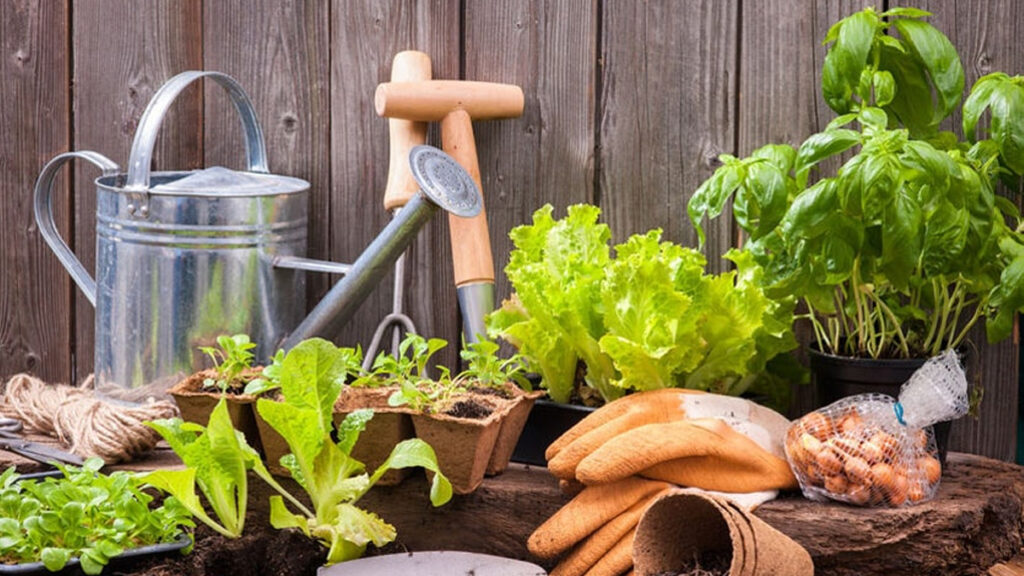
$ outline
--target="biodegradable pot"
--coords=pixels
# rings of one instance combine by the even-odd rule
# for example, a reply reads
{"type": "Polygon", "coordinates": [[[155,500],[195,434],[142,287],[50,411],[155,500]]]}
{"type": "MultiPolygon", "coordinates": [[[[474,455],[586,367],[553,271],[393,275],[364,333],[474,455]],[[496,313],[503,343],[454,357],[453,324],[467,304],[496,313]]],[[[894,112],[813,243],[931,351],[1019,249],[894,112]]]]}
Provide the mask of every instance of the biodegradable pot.
{"type": "MultiPolygon", "coordinates": [[[[203,390],[203,381],[208,378],[216,379],[216,370],[208,369],[193,374],[180,381],[168,391],[177,404],[183,420],[200,424],[204,426],[208,425],[210,415],[222,395],[220,391],[203,390]]],[[[262,453],[262,448],[260,434],[254,417],[256,397],[252,395],[226,393],[228,414],[235,429],[243,433],[247,441],[253,448],[262,453]]],[[[261,367],[250,370],[262,371],[261,367]]]]}
{"type": "MultiPolygon", "coordinates": [[[[813,343],[809,348],[810,369],[813,383],[817,390],[820,406],[826,406],[842,398],[858,394],[873,393],[885,394],[898,399],[901,386],[910,379],[911,375],[926,362],[927,358],[899,359],[879,359],[839,356],[820,352],[813,343]]],[[[944,466],[948,449],[949,437],[952,421],[935,423],[934,430],[940,461],[944,466]]]]}
{"type": "Polygon", "coordinates": [[[804,548],[748,511],[723,498],[704,493],[677,490],[663,496],[652,503],[641,518],[637,526],[633,544],[634,573],[638,576],[654,576],[659,574],[688,573],[692,570],[695,558],[714,556],[729,564],[729,576],[813,576],[814,568],[810,555],[804,548]]]}
{"type": "Polygon", "coordinates": [[[539,390],[529,392],[524,391],[514,384],[508,382],[505,387],[510,396],[504,408],[505,412],[491,456],[485,471],[486,475],[491,476],[499,474],[506,469],[518,444],[520,438],[536,400],[546,394],[539,390]]]}
{"type": "MultiPolygon", "coordinates": [[[[413,427],[409,409],[401,407],[388,406],[388,398],[398,387],[391,386],[378,388],[344,387],[334,407],[334,422],[339,425],[348,414],[358,409],[367,408],[374,410],[374,415],[367,425],[353,449],[351,455],[365,464],[367,472],[371,474],[387,459],[393,449],[399,442],[413,437],[413,427]]],[[[413,471],[408,468],[388,470],[377,483],[381,485],[397,485],[413,471]]]]}
{"type": "MultiPolygon", "coordinates": [[[[254,420],[258,431],[263,454],[267,468],[272,474],[285,477],[290,477],[290,472],[280,464],[280,459],[291,452],[286,441],[277,431],[273,429],[259,413],[256,402],[252,407],[254,420]]],[[[265,400],[279,402],[283,400],[279,390],[274,390],[260,396],[265,400]]]]}
{"type": "Polygon", "coordinates": [[[488,402],[486,398],[474,395],[466,395],[477,402],[488,406],[490,413],[482,418],[466,418],[453,416],[443,413],[414,413],[411,417],[416,436],[427,443],[434,449],[441,471],[450,480],[454,493],[465,494],[473,492],[481,483],[492,454],[503,419],[507,413],[498,403],[488,402]]]}
{"type": "Polygon", "coordinates": [[[545,452],[551,443],[594,411],[596,408],[567,404],[562,404],[544,400],[537,400],[530,411],[511,458],[512,461],[538,466],[547,466],[545,452]]]}

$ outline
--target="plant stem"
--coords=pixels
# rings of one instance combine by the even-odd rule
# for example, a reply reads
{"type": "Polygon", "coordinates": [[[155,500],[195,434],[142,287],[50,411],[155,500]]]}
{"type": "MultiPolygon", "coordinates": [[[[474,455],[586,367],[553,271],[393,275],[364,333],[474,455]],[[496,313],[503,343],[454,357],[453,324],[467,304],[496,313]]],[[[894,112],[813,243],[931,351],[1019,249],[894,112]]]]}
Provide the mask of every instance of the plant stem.
{"type": "Polygon", "coordinates": [[[902,354],[906,357],[910,357],[909,347],[899,321],[889,307],[884,302],[881,298],[876,295],[875,298],[876,307],[881,309],[889,318],[893,324],[894,331],[900,343],[900,347],[902,354]]]}

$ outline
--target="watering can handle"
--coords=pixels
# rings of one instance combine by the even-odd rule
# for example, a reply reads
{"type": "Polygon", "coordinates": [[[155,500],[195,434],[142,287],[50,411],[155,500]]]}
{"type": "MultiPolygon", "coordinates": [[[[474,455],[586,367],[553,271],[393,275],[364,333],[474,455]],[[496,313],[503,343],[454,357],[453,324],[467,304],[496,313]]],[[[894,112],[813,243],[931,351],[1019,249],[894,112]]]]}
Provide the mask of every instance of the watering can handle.
{"type": "Polygon", "coordinates": [[[263,134],[252,104],[242,87],[231,77],[223,73],[212,71],[188,71],[179,74],[170,79],[156,92],[141,117],[134,139],[129,160],[127,178],[125,188],[130,192],[145,193],[149,187],[152,156],[156,137],[165,115],[175,99],[190,83],[201,78],[209,78],[215,81],[227,91],[241,119],[245,135],[245,143],[249,172],[269,173],[266,150],[263,134]]]}
{"type": "Polygon", "coordinates": [[[95,308],[96,296],[96,282],[84,267],[60,235],[55,225],[52,207],[52,188],[56,174],[63,164],[75,158],[79,158],[89,161],[101,169],[104,177],[119,173],[118,165],[102,154],[88,151],[62,153],[55,157],[44,166],[36,182],[34,193],[34,216],[42,236],[89,301],[95,308]]]}

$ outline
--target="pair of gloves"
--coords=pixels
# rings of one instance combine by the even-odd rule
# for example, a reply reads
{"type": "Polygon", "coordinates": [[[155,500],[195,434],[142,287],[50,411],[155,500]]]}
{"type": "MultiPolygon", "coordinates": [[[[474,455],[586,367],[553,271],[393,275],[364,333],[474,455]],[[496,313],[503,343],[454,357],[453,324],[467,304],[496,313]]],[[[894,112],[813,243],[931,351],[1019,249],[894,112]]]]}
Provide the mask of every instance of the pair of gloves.
{"type": "Polygon", "coordinates": [[[613,576],[629,572],[632,566],[632,542],[636,527],[648,504],[678,485],[725,493],[749,508],[774,497],[779,489],[794,489],[798,486],[785,458],[783,440],[790,421],[776,412],[741,399],[682,389],[666,389],[629,395],[595,411],[553,443],[546,452],[549,470],[559,479],[563,489],[580,492],[533,533],[528,541],[528,549],[539,558],[552,559],[566,554],[550,576],[613,576]]]}

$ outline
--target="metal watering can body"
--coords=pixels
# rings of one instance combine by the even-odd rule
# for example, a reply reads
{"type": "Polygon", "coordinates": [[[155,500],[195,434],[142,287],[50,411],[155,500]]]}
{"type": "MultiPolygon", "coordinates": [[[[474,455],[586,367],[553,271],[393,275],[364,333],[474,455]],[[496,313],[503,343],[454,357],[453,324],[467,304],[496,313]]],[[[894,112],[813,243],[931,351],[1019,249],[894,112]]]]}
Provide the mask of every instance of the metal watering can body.
{"type": "MultiPolygon", "coordinates": [[[[418,194],[402,219],[393,220],[352,266],[304,259],[307,243],[308,181],[268,173],[263,135],[250,101],[237,82],[222,73],[195,71],[178,74],[157,91],[143,115],[134,139],[127,173],[101,154],[86,151],[61,154],[45,165],[36,183],[34,209],[41,234],[96,309],[95,342],[95,382],[97,393],[132,402],[163,395],[179,379],[208,365],[197,348],[214,344],[218,335],[244,333],[256,344],[256,359],[266,360],[280,347],[290,347],[303,338],[318,335],[332,338],[429,218],[447,198],[418,194]],[[173,100],[188,84],[200,78],[212,79],[228,91],[245,131],[248,172],[214,168],[185,172],[149,172],[158,129],[173,100]],[[73,158],[89,160],[103,171],[97,180],[96,275],[94,280],[61,238],[54,225],[51,202],[52,182],[62,165],[73,158]],[[348,273],[306,318],[304,269],[348,273]]],[[[445,208],[458,213],[480,197],[474,186],[459,205],[445,208]]]]}

